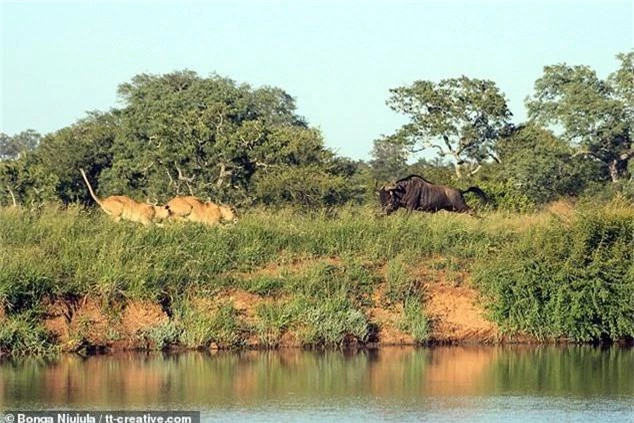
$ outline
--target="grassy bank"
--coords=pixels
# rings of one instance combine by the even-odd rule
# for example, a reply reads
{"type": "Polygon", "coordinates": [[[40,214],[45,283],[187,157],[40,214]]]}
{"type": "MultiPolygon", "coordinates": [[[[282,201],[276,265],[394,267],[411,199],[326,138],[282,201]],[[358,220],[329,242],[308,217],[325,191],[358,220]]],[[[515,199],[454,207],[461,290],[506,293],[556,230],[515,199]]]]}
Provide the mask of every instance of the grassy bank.
{"type": "Polygon", "coordinates": [[[300,214],[291,210],[274,211],[254,210],[243,215],[237,225],[211,228],[186,223],[146,228],[127,223],[115,224],[98,212],[72,207],[63,210],[50,206],[35,212],[6,209],[0,211],[0,290],[1,310],[0,349],[5,352],[37,353],[59,347],[80,350],[95,347],[94,331],[103,331],[101,338],[112,344],[125,339],[145,348],[184,347],[235,347],[253,345],[275,348],[292,333],[294,344],[305,346],[335,346],[347,342],[374,342],[383,322],[377,322],[370,311],[376,308],[392,311],[393,325],[416,341],[426,341],[429,327],[424,308],[425,288],[430,282],[421,268],[440,272],[449,284],[475,284],[492,319],[507,333],[521,332],[543,338],[565,338],[577,341],[616,340],[634,336],[634,273],[633,260],[634,208],[617,202],[602,207],[556,208],[525,215],[491,212],[480,219],[447,213],[380,216],[371,208],[345,208],[333,213],[300,214]],[[126,304],[155,304],[163,317],[137,328],[125,329],[126,304]],[[67,322],[63,344],[47,323],[55,313],[67,322]],[[99,318],[86,314],[83,324],[78,315],[89,307],[98,311],[99,318]],[[249,303],[249,307],[240,307],[240,301],[249,303]]]}

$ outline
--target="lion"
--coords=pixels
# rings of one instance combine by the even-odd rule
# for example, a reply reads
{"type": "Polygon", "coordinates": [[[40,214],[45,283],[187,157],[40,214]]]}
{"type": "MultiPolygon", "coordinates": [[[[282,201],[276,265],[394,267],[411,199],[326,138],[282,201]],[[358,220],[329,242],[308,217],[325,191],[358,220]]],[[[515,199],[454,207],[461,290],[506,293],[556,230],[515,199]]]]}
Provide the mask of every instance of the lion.
{"type": "Polygon", "coordinates": [[[129,197],[121,195],[116,195],[107,197],[100,200],[95,194],[89,181],[83,169],[79,169],[88,188],[90,195],[106,214],[110,215],[115,221],[125,220],[140,223],[146,226],[153,222],[158,222],[167,219],[171,214],[168,206],[158,206],[150,204],[137,202],[129,197]]]}
{"type": "Polygon", "coordinates": [[[193,196],[177,196],[168,202],[167,206],[170,210],[172,218],[176,220],[185,220],[202,223],[209,225],[219,224],[222,220],[236,222],[235,214],[231,208],[224,206],[220,206],[212,202],[204,202],[198,198],[193,196]]]}

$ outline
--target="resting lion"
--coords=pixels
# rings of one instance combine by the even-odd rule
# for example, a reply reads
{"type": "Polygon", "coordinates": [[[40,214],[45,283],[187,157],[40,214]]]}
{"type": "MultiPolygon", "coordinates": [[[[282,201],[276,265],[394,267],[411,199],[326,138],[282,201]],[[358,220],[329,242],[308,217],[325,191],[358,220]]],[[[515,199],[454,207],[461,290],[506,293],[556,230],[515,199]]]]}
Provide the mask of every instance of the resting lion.
{"type": "Polygon", "coordinates": [[[106,197],[100,200],[94,192],[83,169],[79,169],[87,186],[91,196],[104,212],[112,217],[117,222],[124,220],[140,223],[146,226],[153,222],[157,222],[166,219],[170,216],[170,211],[168,206],[157,206],[145,203],[140,203],[126,196],[118,195],[106,197]]]}
{"type": "Polygon", "coordinates": [[[220,206],[212,202],[204,202],[196,197],[192,196],[177,196],[168,202],[167,205],[173,218],[177,220],[185,220],[202,223],[209,225],[214,225],[224,221],[236,222],[235,214],[232,209],[226,206],[220,206]]]}

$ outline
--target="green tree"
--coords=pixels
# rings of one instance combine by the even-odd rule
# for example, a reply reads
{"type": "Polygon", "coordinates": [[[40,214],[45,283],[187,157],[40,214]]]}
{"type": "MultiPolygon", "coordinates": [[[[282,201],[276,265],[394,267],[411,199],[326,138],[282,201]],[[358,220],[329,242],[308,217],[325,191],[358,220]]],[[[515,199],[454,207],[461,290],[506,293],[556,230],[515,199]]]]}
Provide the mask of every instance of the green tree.
{"type": "Polygon", "coordinates": [[[16,159],[12,160],[0,161],[0,204],[5,205],[10,205],[37,206],[43,202],[56,199],[56,195],[57,177],[49,172],[40,159],[34,152],[26,152],[16,159]]]}
{"type": "Polygon", "coordinates": [[[595,162],[583,156],[575,156],[572,148],[563,140],[557,137],[550,131],[530,123],[514,128],[507,137],[503,138],[498,144],[497,149],[501,164],[496,179],[503,181],[521,192],[535,204],[545,203],[564,196],[575,196],[582,192],[590,181],[599,180],[606,177],[597,166],[595,162]]]}
{"type": "Polygon", "coordinates": [[[88,116],[69,126],[61,129],[44,137],[39,147],[34,152],[43,169],[49,174],[54,176],[56,183],[55,187],[56,197],[64,202],[71,202],[75,201],[92,202],[79,170],[81,168],[85,169],[92,181],[93,186],[98,189],[98,180],[100,173],[111,166],[112,156],[112,150],[117,134],[119,121],[116,113],[89,112],[88,116]]]}
{"type": "Polygon", "coordinates": [[[42,137],[36,130],[29,129],[12,136],[10,136],[4,133],[0,133],[0,160],[6,160],[17,159],[23,154],[36,148],[40,142],[42,137]]]}
{"type": "Polygon", "coordinates": [[[320,132],[308,126],[304,119],[297,114],[294,99],[283,90],[273,87],[253,88],[216,75],[204,78],[190,70],[161,75],[139,75],[119,87],[119,94],[125,106],[117,113],[120,118],[116,140],[112,149],[112,166],[101,174],[100,182],[106,191],[128,193],[136,197],[163,200],[177,194],[192,194],[202,198],[235,203],[253,203],[261,200],[252,180],[260,172],[259,184],[268,175],[289,174],[283,169],[292,166],[318,168],[320,181],[327,175],[337,177],[334,154],[325,148],[320,132]]]}
{"type": "Polygon", "coordinates": [[[425,149],[435,149],[441,158],[447,158],[452,160],[457,177],[461,178],[465,169],[472,175],[478,171],[482,163],[494,157],[495,143],[508,124],[511,115],[504,97],[493,81],[470,78],[463,76],[459,78],[445,79],[436,84],[430,81],[416,81],[411,85],[390,90],[391,96],[387,103],[392,109],[407,116],[411,120],[399,129],[396,136],[404,140],[413,152],[425,149]]]}
{"type": "Polygon", "coordinates": [[[441,157],[435,157],[431,159],[422,158],[408,166],[407,174],[418,174],[435,183],[450,185],[455,185],[457,182],[453,166],[441,157]]]}
{"type": "Polygon", "coordinates": [[[566,64],[559,64],[545,67],[543,75],[535,83],[535,93],[526,100],[529,118],[539,124],[562,129],[561,136],[577,149],[576,154],[591,157],[603,164],[608,170],[611,180],[615,182],[629,177],[628,163],[634,155],[632,145],[633,115],[632,110],[632,65],[634,52],[617,56],[621,62],[621,67],[606,80],[599,79],[594,70],[587,66],[570,66],[566,64]]]}
{"type": "Polygon", "coordinates": [[[408,165],[409,152],[406,145],[402,141],[398,140],[393,137],[383,137],[374,141],[374,145],[371,154],[372,159],[369,164],[371,165],[373,175],[376,181],[383,182],[391,181],[406,176],[408,165]]]}

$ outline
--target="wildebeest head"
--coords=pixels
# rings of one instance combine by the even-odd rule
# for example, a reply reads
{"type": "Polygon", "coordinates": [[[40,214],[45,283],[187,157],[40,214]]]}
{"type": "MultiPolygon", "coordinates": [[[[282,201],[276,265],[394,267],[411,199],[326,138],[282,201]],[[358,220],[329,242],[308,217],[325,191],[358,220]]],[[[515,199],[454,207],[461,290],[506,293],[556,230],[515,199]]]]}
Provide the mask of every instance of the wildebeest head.
{"type": "Polygon", "coordinates": [[[382,207],[388,215],[398,209],[400,205],[400,197],[398,194],[398,187],[395,185],[388,185],[380,188],[379,193],[379,199],[382,207]]]}

